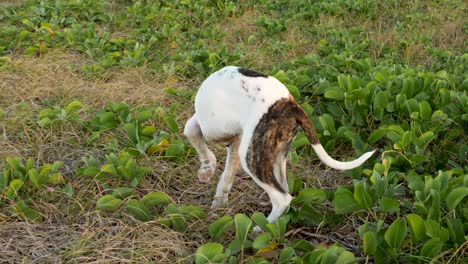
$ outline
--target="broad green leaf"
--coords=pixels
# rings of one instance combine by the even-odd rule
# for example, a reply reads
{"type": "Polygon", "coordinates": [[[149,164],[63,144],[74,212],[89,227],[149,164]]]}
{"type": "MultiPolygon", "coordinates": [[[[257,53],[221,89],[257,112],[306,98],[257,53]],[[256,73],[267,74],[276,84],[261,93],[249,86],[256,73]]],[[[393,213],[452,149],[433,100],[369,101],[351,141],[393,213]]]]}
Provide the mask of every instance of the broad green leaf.
{"type": "Polygon", "coordinates": [[[385,233],[384,238],[385,236],[385,240],[391,248],[398,250],[401,247],[404,240],[406,236],[407,230],[406,222],[404,218],[397,218],[389,227],[385,233]]]}
{"type": "Polygon", "coordinates": [[[252,226],[252,220],[247,216],[243,214],[236,214],[234,220],[235,220],[236,232],[236,237],[241,243],[243,245],[247,239],[248,234],[252,226]]]}
{"type": "Polygon", "coordinates": [[[65,189],[64,190],[66,195],[70,198],[72,198],[74,193],[74,191],[72,185],[69,183],[68,182],[65,186],[65,189]]]}
{"type": "Polygon", "coordinates": [[[124,199],[128,197],[133,194],[134,190],[133,188],[123,187],[119,187],[115,189],[114,189],[112,193],[113,196],[119,199],[124,199]]]}
{"type": "Polygon", "coordinates": [[[155,206],[159,205],[163,205],[168,204],[172,202],[172,200],[168,195],[163,192],[159,191],[155,191],[157,192],[153,192],[149,193],[142,198],[141,200],[144,205],[148,208],[152,208],[155,206]]]}
{"type": "Polygon", "coordinates": [[[344,251],[340,253],[336,262],[337,263],[343,264],[347,264],[356,263],[356,259],[354,255],[350,251],[344,250],[344,251]]]}
{"type": "MultiPolygon", "coordinates": [[[[195,263],[198,264],[212,263],[213,259],[218,256],[221,255],[224,249],[223,245],[218,243],[206,243],[201,246],[196,250],[195,257],[195,263]]],[[[226,258],[227,260],[227,255],[226,258]]]]}
{"type": "Polygon", "coordinates": [[[421,250],[421,255],[425,257],[432,258],[436,256],[440,253],[443,246],[444,246],[444,242],[440,241],[440,239],[438,238],[432,238],[425,243],[421,250]]]}
{"type": "Polygon", "coordinates": [[[290,84],[287,84],[285,85],[290,93],[293,97],[294,99],[299,101],[301,98],[301,94],[299,89],[294,85],[290,84]]]}
{"type": "Polygon", "coordinates": [[[179,209],[176,205],[172,204],[169,204],[166,209],[166,213],[170,219],[172,225],[176,231],[183,232],[187,227],[187,225],[185,219],[182,215],[179,209]]]}
{"type": "Polygon", "coordinates": [[[169,114],[165,116],[164,119],[167,125],[170,129],[172,133],[177,133],[178,131],[178,125],[177,123],[174,115],[169,114]]]}
{"type": "Polygon", "coordinates": [[[359,205],[354,198],[353,193],[347,189],[343,188],[339,188],[334,194],[334,198],[332,202],[334,207],[337,214],[345,214],[352,213],[360,209],[359,205]]]}
{"type": "Polygon", "coordinates": [[[425,221],[425,225],[426,233],[429,237],[433,238],[437,238],[441,240],[442,241],[447,241],[449,238],[449,234],[448,230],[441,226],[439,222],[429,219],[425,221]]]}
{"type": "Polygon", "coordinates": [[[6,197],[10,198],[8,199],[13,199],[18,196],[18,192],[24,184],[24,183],[22,180],[18,179],[13,179],[10,183],[8,188],[6,192],[6,197]]]}
{"type": "Polygon", "coordinates": [[[199,220],[205,217],[205,215],[206,215],[202,207],[196,206],[187,205],[183,205],[179,207],[179,210],[180,212],[186,220],[199,220]]]}
{"type": "Polygon", "coordinates": [[[152,137],[156,132],[156,128],[153,126],[145,126],[142,130],[141,134],[144,136],[148,137],[152,137]]]}
{"type": "Polygon", "coordinates": [[[400,211],[400,206],[399,202],[392,198],[386,197],[385,196],[381,198],[379,202],[379,210],[383,212],[395,213],[400,211]]]}
{"type": "Polygon", "coordinates": [[[226,215],[226,216],[220,218],[209,225],[209,233],[212,239],[219,239],[227,230],[231,229],[234,224],[234,221],[231,216],[226,215]]]}
{"type": "Polygon", "coordinates": [[[251,217],[251,218],[262,230],[267,231],[270,229],[267,226],[269,223],[266,218],[264,214],[260,212],[254,212],[251,217]]]}
{"type": "Polygon", "coordinates": [[[324,191],[319,189],[310,188],[307,188],[300,190],[299,195],[298,193],[297,197],[292,200],[291,204],[305,203],[312,204],[319,204],[323,203],[326,199],[326,195],[324,191]]]}
{"type": "Polygon", "coordinates": [[[430,105],[427,101],[423,101],[419,103],[420,111],[420,115],[422,120],[430,120],[432,115],[432,109],[430,105]]]}
{"type": "Polygon", "coordinates": [[[139,111],[136,117],[136,119],[138,122],[138,124],[141,124],[146,121],[152,117],[152,113],[150,111],[144,110],[140,112],[139,111]]]}
{"type": "Polygon", "coordinates": [[[17,158],[7,157],[6,160],[11,169],[15,170],[19,172],[23,175],[25,175],[27,171],[26,170],[25,166],[21,163],[21,159],[19,158],[17,158]]]}
{"type": "Polygon", "coordinates": [[[368,231],[364,234],[363,238],[363,242],[364,254],[367,255],[374,255],[376,251],[377,247],[377,240],[375,235],[372,231],[368,231]]]}
{"type": "Polygon", "coordinates": [[[41,180],[41,176],[40,178],[39,174],[36,169],[31,169],[30,171],[29,169],[28,175],[30,180],[34,185],[36,188],[40,188],[42,186],[43,182],[41,180]]]}
{"type": "Polygon", "coordinates": [[[354,199],[363,207],[361,208],[367,209],[371,207],[372,203],[372,199],[362,182],[356,182],[354,185],[354,199]]]}
{"type": "Polygon", "coordinates": [[[127,207],[130,212],[139,220],[145,222],[150,221],[152,218],[151,212],[146,207],[143,203],[135,199],[130,199],[127,203],[127,207]]]}
{"type": "Polygon", "coordinates": [[[417,241],[423,241],[426,237],[426,232],[425,225],[424,221],[422,217],[416,214],[408,214],[406,217],[409,223],[410,231],[412,235],[416,240],[417,241]]]}
{"type": "Polygon", "coordinates": [[[271,241],[272,241],[272,237],[271,233],[267,232],[264,232],[256,237],[252,244],[253,248],[257,249],[261,249],[269,246],[271,241]]]}
{"type": "Polygon", "coordinates": [[[126,133],[129,138],[133,144],[137,144],[139,141],[138,130],[137,126],[134,125],[136,124],[130,123],[126,123],[124,126],[126,133]]]}
{"type": "Polygon", "coordinates": [[[98,199],[97,203],[97,207],[100,209],[105,210],[116,210],[120,205],[122,201],[122,200],[117,198],[112,195],[108,194],[109,195],[105,195],[98,199]]]}
{"type": "Polygon", "coordinates": [[[247,264],[270,264],[271,262],[265,259],[266,258],[258,257],[251,256],[247,258],[246,263],[247,264]]]}
{"type": "Polygon", "coordinates": [[[425,148],[435,137],[434,132],[430,131],[428,131],[419,136],[418,141],[418,146],[421,148],[425,148]]]}
{"type": "Polygon", "coordinates": [[[118,177],[118,173],[117,170],[113,164],[106,164],[102,166],[100,170],[101,172],[106,173],[112,176],[117,177],[118,177]]]}
{"type": "Polygon", "coordinates": [[[388,103],[388,96],[386,92],[380,91],[376,93],[374,98],[373,105],[374,110],[377,109],[385,109],[385,108],[388,103]]]}
{"type": "Polygon", "coordinates": [[[374,144],[375,143],[389,132],[388,131],[386,128],[380,128],[376,130],[368,137],[368,141],[370,144],[374,144]]]}
{"type": "Polygon", "coordinates": [[[324,97],[328,99],[332,99],[337,101],[341,101],[345,98],[343,90],[338,87],[334,86],[330,86],[332,87],[329,87],[325,90],[324,97]]]}
{"type": "Polygon", "coordinates": [[[465,236],[464,227],[463,228],[463,223],[460,219],[454,218],[449,218],[451,219],[447,219],[447,224],[451,239],[454,242],[456,246],[461,246],[466,240],[464,236],[465,236]]]}
{"type": "Polygon", "coordinates": [[[29,220],[34,222],[41,223],[43,222],[43,217],[40,213],[33,209],[27,206],[24,201],[20,201],[16,203],[14,207],[15,212],[22,218],[26,220],[29,220]]]}
{"type": "Polygon", "coordinates": [[[82,174],[83,176],[94,177],[99,173],[100,173],[100,170],[98,168],[94,167],[87,167],[83,170],[82,174]]]}
{"type": "Polygon", "coordinates": [[[291,247],[285,247],[281,252],[280,256],[279,261],[280,264],[289,264],[292,258],[296,255],[294,249],[291,247]]]}
{"type": "Polygon", "coordinates": [[[452,210],[456,208],[460,203],[468,194],[468,187],[459,187],[454,189],[447,195],[446,200],[447,206],[449,210],[452,210]]]}

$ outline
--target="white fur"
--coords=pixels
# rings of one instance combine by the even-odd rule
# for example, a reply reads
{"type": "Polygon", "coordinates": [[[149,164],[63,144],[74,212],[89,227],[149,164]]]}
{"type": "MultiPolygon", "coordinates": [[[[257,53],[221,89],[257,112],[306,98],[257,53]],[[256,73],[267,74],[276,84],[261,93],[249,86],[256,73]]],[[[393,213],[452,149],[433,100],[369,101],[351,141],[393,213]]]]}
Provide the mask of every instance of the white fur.
{"type": "MultiPolygon", "coordinates": [[[[249,168],[246,159],[253,134],[260,120],[274,103],[283,98],[291,98],[288,89],[274,77],[251,77],[241,74],[238,67],[228,66],[210,75],[202,84],[195,98],[195,114],[188,121],[185,127],[184,133],[197,151],[202,164],[198,172],[198,176],[201,181],[206,182],[214,175],[216,164],[216,158],[207,146],[205,140],[221,141],[229,145],[225,168],[220,178],[212,205],[213,208],[226,205],[228,201],[228,194],[231,188],[235,173],[240,165],[268,195],[272,203],[272,211],[267,220],[273,223],[287,208],[293,197],[288,193],[284,193],[261,181],[252,172],[249,168]]],[[[312,144],[313,148],[321,160],[330,167],[341,170],[351,169],[360,165],[371,156],[373,152],[366,153],[356,160],[348,162],[336,161],[328,155],[320,144],[312,144]]],[[[270,164],[273,168],[274,177],[284,190],[288,190],[286,174],[286,158],[279,156],[274,164],[270,164]]]]}

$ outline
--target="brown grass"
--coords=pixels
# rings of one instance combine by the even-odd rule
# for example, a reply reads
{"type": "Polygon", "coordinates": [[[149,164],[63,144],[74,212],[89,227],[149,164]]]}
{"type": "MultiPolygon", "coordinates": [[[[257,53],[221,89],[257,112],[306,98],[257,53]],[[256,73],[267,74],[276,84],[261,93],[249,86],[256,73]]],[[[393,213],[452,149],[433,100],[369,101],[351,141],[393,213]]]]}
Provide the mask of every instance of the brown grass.
{"type": "MultiPolygon", "coordinates": [[[[104,150],[76,146],[83,146],[87,136],[80,128],[70,124],[54,129],[37,129],[37,113],[43,108],[42,101],[46,99],[54,99],[58,105],[65,105],[74,99],[78,99],[90,108],[101,108],[111,101],[126,102],[135,106],[151,106],[157,102],[167,105],[177,101],[180,105],[177,118],[180,128],[193,112],[191,101],[178,99],[166,94],[163,89],[168,86],[184,90],[195,90],[201,80],[154,75],[146,66],[123,69],[109,69],[101,79],[86,79],[80,72],[81,67],[90,61],[83,55],[61,49],[54,49],[39,57],[24,57],[16,55],[11,65],[0,72],[0,107],[6,114],[0,121],[0,161],[8,156],[31,157],[41,163],[53,162],[59,160],[65,162],[62,171],[75,190],[73,198],[67,198],[62,192],[47,188],[32,206],[44,215],[45,223],[33,224],[9,217],[7,209],[0,212],[0,263],[143,263],[149,261],[160,263],[172,263],[189,260],[197,247],[209,240],[207,225],[222,215],[249,214],[259,210],[267,215],[271,208],[267,197],[253,181],[242,172],[238,173],[231,193],[228,209],[209,210],[216,186],[218,175],[222,172],[225,149],[213,146],[219,160],[216,175],[209,184],[199,183],[195,175],[199,165],[192,153],[185,164],[179,164],[153,156],[140,159],[141,164],[154,170],[152,175],[143,180],[138,189],[141,195],[156,190],[165,191],[180,205],[198,205],[205,209],[207,217],[190,225],[187,232],[179,233],[163,226],[156,221],[145,223],[138,222],[123,208],[111,213],[96,212],[95,202],[103,192],[102,187],[93,180],[74,177],[74,170],[81,165],[81,158],[90,154],[101,157],[106,154],[104,150]]],[[[264,39],[259,34],[259,28],[252,22],[262,14],[260,10],[250,9],[225,20],[221,26],[228,35],[222,42],[232,49],[239,47],[246,52],[246,61],[254,61],[256,69],[269,70],[300,55],[316,52],[317,41],[327,37],[327,31],[323,30],[312,36],[307,26],[325,27],[330,26],[339,30],[355,25],[364,26],[375,57],[381,57],[384,46],[397,47],[400,41],[406,41],[409,45],[401,47],[401,53],[409,64],[431,64],[421,40],[420,35],[430,35],[435,46],[445,49],[451,48],[456,52],[462,51],[466,40],[466,19],[462,18],[466,12],[466,3],[460,1],[459,7],[440,9],[436,6],[415,6],[427,11],[431,20],[419,22],[413,31],[398,31],[395,25],[395,18],[402,10],[390,10],[376,21],[361,21],[359,17],[350,16],[345,19],[329,15],[322,15],[311,25],[306,22],[292,25],[285,31],[270,39],[264,39]],[[269,46],[267,41],[282,41],[293,44],[287,49],[276,49],[272,55],[265,51],[269,46]],[[247,44],[248,36],[256,34],[258,39],[251,45],[247,44]],[[419,37],[412,34],[419,31],[419,37]]],[[[338,242],[350,250],[357,251],[356,227],[362,224],[363,215],[347,216],[347,222],[333,229],[320,227],[291,227],[287,234],[288,238],[304,238],[316,244],[328,245],[338,242]]],[[[351,179],[344,174],[318,166],[318,161],[302,157],[298,165],[288,167],[293,174],[303,179],[307,186],[333,191],[340,185],[350,185],[351,179]]],[[[219,242],[226,243],[232,240],[235,232],[230,232],[219,242]]],[[[22,1],[10,0],[0,5],[18,4],[22,1]]],[[[218,43],[213,43],[212,50],[218,50],[218,43]]]]}

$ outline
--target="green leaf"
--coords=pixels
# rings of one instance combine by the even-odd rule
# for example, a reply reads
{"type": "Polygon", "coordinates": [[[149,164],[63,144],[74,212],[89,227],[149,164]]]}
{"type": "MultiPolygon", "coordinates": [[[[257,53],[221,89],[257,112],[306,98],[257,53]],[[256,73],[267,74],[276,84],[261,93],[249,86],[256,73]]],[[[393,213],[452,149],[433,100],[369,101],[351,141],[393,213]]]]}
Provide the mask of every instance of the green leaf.
{"type": "Polygon", "coordinates": [[[361,208],[367,209],[371,207],[372,203],[372,199],[362,182],[356,182],[354,185],[354,199],[363,207],[361,208]]]}
{"type": "Polygon", "coordinates": [[[392,198],[387,197],[383,196],[379,202],[379,210],[383,212],[396,213],[400,211],[400,206],[399,202],[392,198]]]}
{"type": "Polygon", "coordinates": [[[265,248],[269,246],[272,239],[272,237],[271,233],[267,232],[264,232],[256,237],[252,244],[253,248],[258,249],[260,249],[265,248]]]}
{"type": "Polygon", "coordinates": [[[43,221],[43,217],[40,213],[33,209],[27,206],[24,201],[20,201],[16,203],[14,207],[14,211],[22,218],[26,220],[29,220],[38,223],[42,223],[43,221]]]}
{"type": "MultiPolygon", "coordinates": [[[[217,263],[212,260],[216,257],[222,255],[222,253],[224,249],[223,245],[218,243],[206,243],[201,246],[196,250],[195,257],[195,262],[196,264],[215,263],[217,263]]],[[[227,259],[227,254],[225,259],[227,259]]]]}
{"type": "Polygon", "coordinates": [[[146,207],[143,203],[135,199],[130,199],[127,203],[127,207],[130,212],[139,220],[145,222],[150,221],[152,218],[151,212],[146,207]]]}
{"type": "Polygon", "coordinates": [[[356,262],[356,260],[354,254],[346,250],[344,250],[344,251],[340,253],[339,257],[337,258],[336,263],[345,264],[357,263],[356,262]]]}
{"type": "Polygon", "coordinates": [[[134,190],[133,188],[123,187],[119,187],[115,189],[114,189],[112,193],[113,196],[119,199],[124,199],[128,197],[133,194],[134,190]]]}
{"type": "Polygon", "coordinates": [[[18,196],[18,192],[24,184],[23,180],[19,179],[13,179],[10,183],[8,188],[6,192],[6,195],[9,199],[13,199],[18,196]]]}
{"type": "Polygon", "coordinates": [[[64,190],[66,194],[69,198],[72,198],[74,193],[74,191],[72,185],[69,183],[68,182],[65,186],[65,189],[64,190]]]}
{"type": "Polygon", "coordinates": [[[424,221],[422,217],[416,214],[408,214],[406,217],[409,223],[410,229],[410,231],[412,235],[415,239],[417,241],[423,241],[426,237],[426,232],[425,225],[424,221]]]}
{"type": "Polygon", "coordinates": [[[337,101],[341,101],[344,100],[344,94],[343,90],[336,86],[330,86],[325,90],[324,97],[328,99],[332,99],[337,101]]]}
{"type": "Polygon", "coordinates": [[[142,198],[141,200],[146,207],[148,208],[152,208],[155,206],[159,205],[163,205],[168,204],[172,202],[172,199],[166,194],[165,193],[160,191],[155,191],[157,192],[153,192],[149,193],[142,198]]]}
{"type": "Polygon", "coordinates": [[[434,132],[430,131],[428,131],[419,136],[418,141],[418,146],[421,148],[425,148],[435,137],[434,132]]]}
{"type": "Polygon", "coordinates": [[[363,242],[364,254],[367,255],[374,255],[376,251],[377,247],[377,240],[375,235],[372,231],[368,231],[364,234],[363,238],[363,242]]]}
{"type": "Polygon", "coordinates": [[[286,84],[285,86],[286,86],[288,90],[295,100],[300,100],[301,98],[300,90],[294,85],[290,84],[286,84]]]}
{"type": "Polygon", "coordinates": [[[84,176],[91,177],[95,177],[99,172],[100,174],[100,170],[98,168],[94,167],[87,167],[83,170],[82,175],[84,176]]]}
{"type": "Polygon", "coordinates": [[[262,230],[267,231],[270,229],[267,226],[269,223],[266,218],[264,214],[260,212],[254,212],[251,217],[251,218],[262,230]]]}
{"type": "Polygon", "coordinates": [[[337,214],[345,214],[352,213],[360,209],[359,205],[354,198],[353,193],[347,189],[343,188],[339,188],[334,194],[334,198],[332,202],[334,207],[337,214]]]}
{"type": "Polygon", "coordinates": [[[138,124],[141,124],[146,121],[152,117],[152,113],[150,111],[144,110],[145,111],[138,112],[136,119],[138,122],[138,124]]]}
{"type": "Polygon", "coordinates": [[[138,129],[136,125],[132,123],[126,123],[124,126],[124,128],[126,132],[127,136],[128,136],[132,143],[136,145],[139,142],[138,129]]]}
{"type": "Polygon", "coordinates": [[[291,204],[305,203],[312,204],[319,204],[323,203],[326,199],[326,195],[324,191],[319,189],[318,189],[311,188],[301,189],[297,197],[292,200],[291,204]]]}
{"type": "Polygon", "coordinates": [[[118,177],[118,173],[117,170],[113,164],[106,164],[102,166],[100,170],[101,172],[106,173],[112,176],[117,177],[118,177]]]}
{"type": "Polygon", "coordinates": [[[384,238],[385,236],[385,240],[391,248],[398,250],[401,247],[404,240],[406,236],[407,230],[406,222],[404,218],[398,218],[391,224],[385,233],[384,238]]]}
{"type": "Polygon", "coordinates": [[[97,203],[97,207],[100,209],[105,210],[116,210],[120,205],[122,201],[122,200],[117,198],[112,195],[108,194],[109,195],[105,195],[98,199],[97,203]]]}
{"type": "Polygon", "coordinates": [[[170,129],[172,133],[177,133],[178,131],[178,125],[177,123],[174,115],[169,114],[165,116],[164,119],[167,125],[170,129]]]}
{"type": "Polygon", "coordinates": [[[368,141],[370,144],[374,144],[375,143],[384,136],[388,133],[388,129],[384,128],[380,128],[376,130],[368,137],[368,141]]]}
{"type": "Polygon", "coordinates": [[[236,238],[240,241],[242,245],[244,245],[247,238],[249,232],[252,226],[252,220],[247,216],[243,214],[236,214],[234,219],[236,228],[236,238]]]}
{"type": "Polygon", "coordinates": [[[205,217],[205,215],[206,215],[204,211],[201,207],[197,206],[184,205],[179,207],[180,212],[186,220],[199,220],[205,217]]]}
{"type": "Polygon", "coordinates": [[[420,115],[422,120],[430,120],[432,115],[432,109],[430,105],[427,101],[423,101],[419,103],[420,111],[420,115]]]}
{"type": "Polygon", "coordinates": [[[444,246],[444,242],[440,241],[440,239],[438,238],[432,238],[425,243],[421,250],[421,255],[425,257],[432,258],[433,258],[438,255],[441,251],[443,246],[444,246]]]}
{"type": "Polygon", "coordinates": [[[294,249],[291,247],[285,247],[281,252],[280,256],[279,261],[280,264],[289,264],[292,258],[296,255],[294,249]]]}
{"type": "Polygon", "coordinates": [[[209,233],[212,239],[219,239],[227,230],[231,229],[234,224],[234,221],[231,216],[226,215],[226,216],[220,218],[209,225],[209,233]]]}
{"type": "Polygon", "coordinates": [[[468,194],[468,187],[459,187],[454,189],[447,195],[446,200],[446,202],[449,210],[452,210],[456,208],[460,203],[468,194]]]}

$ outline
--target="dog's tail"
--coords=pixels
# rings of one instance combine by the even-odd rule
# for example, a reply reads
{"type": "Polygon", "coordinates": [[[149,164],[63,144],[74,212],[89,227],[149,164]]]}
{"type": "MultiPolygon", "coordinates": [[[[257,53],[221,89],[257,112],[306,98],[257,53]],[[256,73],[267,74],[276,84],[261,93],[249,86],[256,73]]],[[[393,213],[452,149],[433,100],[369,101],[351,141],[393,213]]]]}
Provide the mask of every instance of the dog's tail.
{"type": "Polygon", "coordinates": [[[306,114],[298,104],[299,109],[297,109],[298,114],[296,116],[296,120],[302,128],[312,145],[312,147],[318,156],[324,163],[332,168],[339,170],[347,170],[355,168],[359,166],[365,162],[368,158],[372,156],[375,151],[371,151],[364,154],[358,158],[352,161],[344,162],[338,161],[329,156],[319,141],[318,136],[312,123],[306,114]]]}

